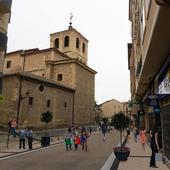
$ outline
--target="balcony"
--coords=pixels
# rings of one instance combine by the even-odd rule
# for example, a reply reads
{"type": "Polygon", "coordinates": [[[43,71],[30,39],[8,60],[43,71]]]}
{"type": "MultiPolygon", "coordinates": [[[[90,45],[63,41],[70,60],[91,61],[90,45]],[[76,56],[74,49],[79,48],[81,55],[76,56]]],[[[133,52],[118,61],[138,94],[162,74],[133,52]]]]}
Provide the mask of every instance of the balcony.
{"type": "Polygon", "coordinates": [[[143,57],[142,55],[143,61],[142,68],[141,68],[139,77],[139,81],[136,92],[136,99],[137,99],[141,98],[137,96],[143,96],[147,89],[149,84],[151,83],[160,69],[163,65],[167,57],[170,52],[169,43],[170,45],[170,25],[169,21],[170,13],[170,8],[162,6],[160,6],[153,1],[151,1],[151,4],[147,22],[145,31],[145,35],[143,41],[142,51],[143,57]]]}
{"type": "Polygon", "coordinates": [[[5,34],[1,32],[0,33],[0,51],[5,51],[7,47],[7,39],[8,39],[6,34],[5,34]]]}
{"type": "Polygon", "coordinates": [[[3,13],[9,13],[11,10],[12,0],[0,0],[0,12],[3,13]]]}

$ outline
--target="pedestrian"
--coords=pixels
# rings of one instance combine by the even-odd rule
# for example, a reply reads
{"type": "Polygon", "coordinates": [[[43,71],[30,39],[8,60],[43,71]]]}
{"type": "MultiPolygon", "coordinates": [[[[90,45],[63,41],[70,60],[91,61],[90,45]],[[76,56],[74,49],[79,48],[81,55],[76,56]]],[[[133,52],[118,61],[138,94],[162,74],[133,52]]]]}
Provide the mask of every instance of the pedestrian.
{"type": "Polygon", "coordinates": [[[150,163],[150,167],[154,168],[158,168],[156,165],[155,156],[155,152],[156,154],[159,150],[158,139],[158,128],[156,125],[150,132],[150,143],[152,154],[151,153],[150,163]]]}
{"type": "Polygon", "coordinates": [[[89,135],[85,128],[84,127],[83,125],[81,132],[80,141],[81,141],[82,149],[83,151],[84,149],[86,153],[87,151],[87,146],[88,148],[87,143],[87,139],[89,136],[89,135]]]}
{"type": "Polygon", "coordinates": [[[103,141],[107,140],[106,139],[107,128],[107,124],[104,122],[101,126],[101,128],[103,136],[103,141]]]}
{"type": "Polygon", "coordinates": [[[20,150],[23,146],[23,149],[25,149],[25,144],[26,132],[23,126],[19,131],[19,148],[20,150]]]}
{"type": "Polygon", "coordinates": [[[12,119],[11,124],[11,134],[14,136],[12,137],[16,137],[16,130],[17,124],[16,119],[12,119]]]}
{"type": "Polygon", "coordinates": [[[12,119],[10,118],[8,122],[9,131],[9,135],[11,133],[11,129],[12,119]]]}
{"type": "Polygon", "coordinates": [[[79,149],[78,148],[79,143],[80,145],[80,140],[78,127],[76,127],[73,132],[74,134],[73,135],[74,137],[73,138],[75,150],[79,149]]]}
{"type": "Polygon", "coordinates": [[[69,127],[66,132],[65,135],[65,139],[66,151],[72,150],[72,132],[71,134],[72,130],[71,132],[71,127],[69,127]]]}
{"type": "Polygon", "coordinates": [[[90,127],[89,132],[90,130],[90,134],[92,134],[92,127],[90,127]]]}
{"type": "Polygon", "coordinates": [[[28,144],[30,151],[32,149],[33,137],[33,132],[31,128],[29,126],[27,133],[28,144]]]}
{"type": "Polygon", "coordinates": [[[134,127],[133,131],[134,129],[134,138],[135,142],[137,142],[139,133],[139,131],[137,127],[134,127]]]}
{"type": "Polygon", "coordinates": [[[127,139],[129,139],[130,133],[130,128],[127,128],[127,139]]]}
{"type": "Polygon", "coordinates": [[[142,146],[143,150],[145,150],[146,140],[146,129],[143,127],[142,127],[139,134],[140,134],[140,139],[142,146]]]}

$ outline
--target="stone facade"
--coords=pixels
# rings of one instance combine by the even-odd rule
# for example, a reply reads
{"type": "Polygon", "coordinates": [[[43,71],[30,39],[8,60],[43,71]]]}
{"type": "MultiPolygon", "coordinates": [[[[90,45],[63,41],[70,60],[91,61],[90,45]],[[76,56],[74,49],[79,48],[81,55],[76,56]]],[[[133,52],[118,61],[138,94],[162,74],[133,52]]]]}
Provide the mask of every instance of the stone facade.
{"type": "Polygon", "coordinates": [[[121,111],[123,112],[124,111],[124,107],[123,103],[120,102],[114,99],[112,99],[110,100],[105,102],[99,105],[99,107],[102,111],[102,117],[105,117],[110,119],[110,117],[111,119],[113,115],[121,111]]]}
{"type": "Polygon", "coordinates": [[[1,105],[1,118],[0,123],[2,124],[8,121],[9,117],[14,117],[18,119],[19,125],[31,126],[35,129],[40,129],[44,127],[44,123],[40,122],[41,113],[48,111],[53,112],[53,119],[51,123],[49,123],[48,127],[54,128],[73,124],[72,123],[73,108],[74,94],[74,89],[59,85],[59,84],[49,80],[46,80],[38,76],[32,75],[27,73],[17,74],[8,74],[4,75],[4,79],[3,84],[5,88],[3,88],[3,93],[5,96],[5,103],[1,105]],[[20,98],[19,95],[19,91],[21,87],[20,98]],[[30,93],[27,95],[28,91],[30,93]],[[18,103],[20,99],[20,104],[18,103]],[[29,102],[32,100],[32,103],[29,102]]]}
{"type": "MultiPolygon", "coordinates": [[[[96,72],[85,64],[87,64],[87,40],[73,28],[68,30],[57,33],[51,34],[51,39],[50,44],[52,48],[46,49],[40,50],[36,48],[34,49],[14,51],[15,52],[8,53],[5,59],[4,70],[4,74],[9,74],[18,72],[22,74],[24,71],[31,75],[38,76],[46,80],[49,80],[59,84],[59,85],[64,86],[71,88],[75,90],[74,95],[74,99],[72,103],[72,108],[74,113],[72,115],[72,121],[77,125],[93,124],[95,117],[94,106],[95,108],[95,98],[94,100],[95,92],[95,76],[96,72]],[[69,46],[65,47],[60,39],[61,39],[67,36],[69,37],[69,46]],[[58,38],[60,43],[58,47],[62,46],[63,47],[58,49],[53,47],[52,47],[52,43],[56,45],[55,39],[58,38]],[[85,51],[81,51],[82,49],[80,44],[85,43],[85,51]],[[79,46],[75,43],[77,38],[79,39],[79,46]],[[79,58],[75,57],[75,52],[79,57],[79,58]],[[69,47],[69,53],[66,52],[69,47]],[[77,49],[79,52],[76,52],[77,49]]],[[[64,123],[64,117],[66,118],[66,122],[68,123],[67,118],[63,113],[63,119],[61,119],[64,123]]],[[[41,103],[37,103],[37,108],[41,107],[41,103]]],[[[67,97],[63,95],[64,100],[67,100],[67,97]]],[[[58,103],[61,99],[59,98],[50,100],[59,100],[58,103]]],[[[53,93],[50,89],[49,93],[53,93]]],[[[65,43],[65,38],[62,42],[65,43]]],[[[24,107],[25,109],[25,105],[23,102],[24,107]]],[[[37,116],[37,121],[39,121],[38,118],[37,116]]],[[[58,122],[60,119],[58,117],[58,122]]],[[[57,114],[57,112],[54,113],[57,114]]]]}

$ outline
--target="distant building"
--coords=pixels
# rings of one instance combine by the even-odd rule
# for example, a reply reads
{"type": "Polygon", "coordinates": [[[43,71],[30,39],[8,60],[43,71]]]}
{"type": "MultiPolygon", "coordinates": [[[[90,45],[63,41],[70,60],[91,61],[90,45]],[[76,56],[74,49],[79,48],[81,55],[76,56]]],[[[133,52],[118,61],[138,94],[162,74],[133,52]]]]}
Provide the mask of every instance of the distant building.
{"type": "Polygon", "coordinates": [[[99,105],[100,110],[102,111],[101,114],[102,117],[105,118],[111,119],[113,116],[115,114],[121,111],[123,112],[124,110],[123,103],[120,102],[114,99],[110,99],[112,100],[109,100],[99,105]]]}
{"type": "Polygon", "coordinates": [[[7,47],[7,41],[8,37],[7,36],[7,32],[8,24],[10,21],[11,10],[12,0],[0,0],[0,95],[2,95],[2,75],[4,62],[4,58],[6,53],[7,47]]]}
{"type": "MultiPolygon", "coordinates": [[[[41,125],[39,116],[42,111],[47,111],[48,110],[53,112],[55,120],[51,124],[51,126],[65,125],[70,123],[78,125],[94,124],[95,114],[94,108],[95,106],[94,92],[95,76],[96,72],[94,70],[87,66],[88,40],[75,29],[71,27],[67,30],[51,34],[50,35],[50,48],[41,50],[37,49],[21,50],[11,52],[6,55],[4,67],[4,73],[8,78],[8,75],[15,77],[19,80],[19,76],[15,76],[17,72],[24,81],[19,81],[15,87],[17,96],[23,94],[29,89],[29,97],[33,97],[35,102],[30,106],[28,102],[29,98],[22,100],[16,96],[15,103],[22,102],[22,105],[20,109],[14,111],[15,116],[19,115],[18,119],[23,121],[30,121],[26,123],[35,126],[41,125]],[[27,119],[26,111],[32,108],[30,116],[33,112],[32,119],[27,119]],[[40,92],[39,88],[42,85],[45,90],[40,92]],[[51,105],[46,108],[46,102],[49,101],[51,105]],[[30,76],[29,81],[25,81],[25,77],[27,80],[30,76]]],[[[4,85],[6,91],[6,95],[11,92],[12,89],[4,85]]],[[[8,104],[6,102],[6,110],[3,110],[3,114],[9,115],[9,111],[7,108],[8,104]]],[[[9,84],[7,77],[5,83],[9,84]]]]}

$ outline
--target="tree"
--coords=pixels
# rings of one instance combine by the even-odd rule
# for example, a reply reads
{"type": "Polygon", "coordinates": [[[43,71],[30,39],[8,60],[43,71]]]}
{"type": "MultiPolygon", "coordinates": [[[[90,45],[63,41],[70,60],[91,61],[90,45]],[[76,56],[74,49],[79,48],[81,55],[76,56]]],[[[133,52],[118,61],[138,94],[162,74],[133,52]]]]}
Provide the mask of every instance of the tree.
{"type": "Polygon", "coordinates": [[[114,128],[120,132],[120,144],[121,144],[120,146],[122,147],[122,132],[128,127],[129,127],[130,120],[128,116],[126,116],[123,112],[119,112],[117,113],[112,117],[111,124],[112,126],[113,124],[114,128]]]}
{"type": "Polygon", "coordinates": [[[53,113],[48,111],[47,112],[43,112],[41,115],[41,121],[46,123],[46,134],[47,132],[47,127],[48,123],[52,121],[53,117],[53,113]]]}

